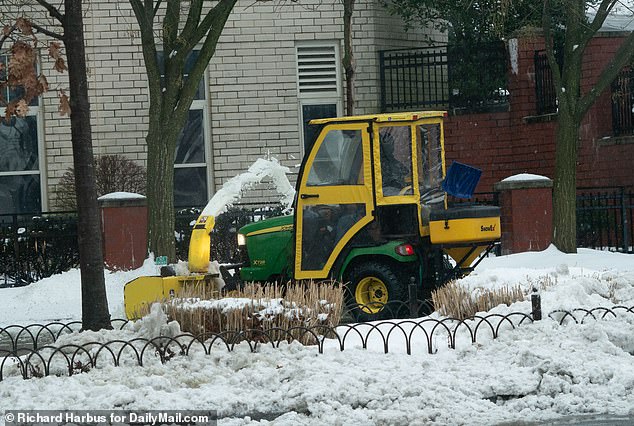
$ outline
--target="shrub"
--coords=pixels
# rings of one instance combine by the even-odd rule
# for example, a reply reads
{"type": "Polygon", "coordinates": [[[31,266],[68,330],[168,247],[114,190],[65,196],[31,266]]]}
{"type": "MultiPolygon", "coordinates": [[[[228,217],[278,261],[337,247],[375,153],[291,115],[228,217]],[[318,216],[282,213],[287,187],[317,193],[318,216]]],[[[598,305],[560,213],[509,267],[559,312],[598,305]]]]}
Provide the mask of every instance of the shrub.
{"type": "MultiPolygon", "coordinates": [[[[146,180],[146,173],[144,168],[133,161],[121,155],[106,155],[95,157],[94,164],[97,196],[103,195],[113,192],[129,192],[145,194],[146,180]]],[[[56,195],[55,205],[59,209],[69,211],[76,210],[75,185],[75,179],[74,168],[70,167],[64,174],[57,185],[54,191],[56,195]]]]}
{"type": "Polygon", "coordinates": [[[440,315],[460,319],[460,320],[473,317],[479,312],[485,312],[501,304],[509,305],[517,301],[521,301],[525,299],[524,293],[519,285],[509,287],[507,286],[495,289],[479,289],[476,291],[469,290],[462,286],[456,281],[452,281],[431,293],[434,305],[440,315]]]}

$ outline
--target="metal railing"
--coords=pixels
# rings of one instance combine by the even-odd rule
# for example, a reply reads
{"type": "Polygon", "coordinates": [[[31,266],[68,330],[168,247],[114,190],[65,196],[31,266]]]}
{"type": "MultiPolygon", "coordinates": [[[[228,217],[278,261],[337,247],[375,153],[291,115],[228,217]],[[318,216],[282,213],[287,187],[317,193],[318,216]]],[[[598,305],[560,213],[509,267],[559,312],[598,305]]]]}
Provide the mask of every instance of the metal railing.
{"type": "MultiPolygon", "coordinates": [[[[25,285],[57,273],[63,272],[78,265],[79,259],[77,240],[77,219],[75,213],[45,213],[33,215],[0,215],[0,287],[25,285]]],[[[577,234],[579,247],[634,253],[634,194],[631,189],[609,187],[605,188],[580,188],[577,198],[577,234]]],[[[237,247],[237,230],[242,226],[253,221],[281,215],[282,209],[280,205],[243,204],[231,209],[217,218],[216,225],[211,235],[212,258],[224,263],[234,263],[237,247]]],[[[192,227],[200,212],[200,208],[180,209],[176,214],[176,224],[175,229],[177,257],[182,260],[187,260],[188,250],[192,227]]],[[[468,200],[449,198],[449,205],[472,203],[499,205],[498,194],[494,192],[475,193],[473,198],[468,200]]]]}
{"type": "Polygon", "coordinates": [[[619,251],[625,253],[633,253],[634,237],[634,191],[621,187],[608,187],[604,188],[580,188],[577,197],[577,239],[579,247],[613,251],[619,251]]]}
{"type": "Polygon", "coordinates": [[[75,213],[39,213],[34,215],[24,214],[0,215],[0,286],[17,286],[24,285],[67,270],[78,265],[79,261],[77,238],[77,218],[75,213]]]}
{"type": "MultiPolygon", "coordinates": [[[[445,346],[450,350],[491,341],[518,328],[540,320],[552,321],[560,325],[618,319],[634,314],[634,307],[613,306],[552,311],[544,320],[532,313],[514,312],[505,315],[489,314],[466,319],[425,317],[410,319],[348,324],[334,326],[320,325],[282,329],[264,329],[260,327],[251,329],[199,334],[183,333],[176,336],[161,336],[146,338],[131,335],[129,340],[122,340],[119,334],[107,341],[55,344],[59,337],[78,332],[81,322],[0,326],[0,382],[7,377],[21,377],[25,379],[53,375],[74,375],[107,365],[116,366],[138,366],[164,364],[177,356],[211,355],[220,351],[233,352],[238,344],[247,345],[250,352],[257,352],[262,345],[275,349],[308,335],[313,338],[311,344],[319,353],[342,351],[352,349],[379,350],[385,353],[393,352],[437,354],[445,346]]],[[[112,321],[113,328],[124,330],[130,321],[117,319],[112,321]]]]}
{"type": "Polygon", "coordinates": [[[417,109],[444,108],[474,112],[507,105],[508,98],[507,85],[507,69],[506,50],[502,42],[468,45],[452,45],[413,49],[383,50],[379,52],[381,95],[381,110],[385,112],[417,109]]]}

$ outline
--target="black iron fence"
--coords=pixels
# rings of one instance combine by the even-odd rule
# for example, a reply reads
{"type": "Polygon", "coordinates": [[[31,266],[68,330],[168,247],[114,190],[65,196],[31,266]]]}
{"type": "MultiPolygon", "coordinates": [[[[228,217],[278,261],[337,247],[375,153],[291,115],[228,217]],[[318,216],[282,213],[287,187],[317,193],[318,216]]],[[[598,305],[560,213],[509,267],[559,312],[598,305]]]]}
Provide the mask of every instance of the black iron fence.
{"type": "MultiPolygon", "coordinates": [[[[61,337],[77,332],[81,326],[80,322],[21,325],[0,327],[0,381],[8,377],[21,377],[25,379],[53,375],[73,375],[106,365],[119,366],[138,366],[163,364],[178,356],[188,356],[196,354],[208,355],[222,351],[232,352],[238,344],[247,345],[252,353],[265,346],[275,349],[309,335],[313,341],[311,345],[320,353],[354,349],[377,350],[387,353],[392,352],[436,354],[444,346],[450,350],[475,344],[483,344],[511,332],[518,327],[525,326],[541,319],[532,314],[513,312],[505,315],[491,314],[465,319],[427,317],[394,321],[346,324],[334,326],[320,325],[284,329],[276,328],[267,330],[260,328],[194,335],[187,332],[176,336],[161,336],[146,338],[130,335],[127,339],[115,334],[111,340],[75,343],[69,338],[64,339],[70,343],[56,343],[61,337]]],[[[546,318],[561,325],[591,321],[610,320],[634,314],[634,307],[614,306],[553,311],[546,318]]],[[[113,329],[124,330],[128,324],[128,320],[113,320],[113,329]]]]}
{"type": "MultiPolygon", "coordinates": [[[[77,221],[75,213],[48,213],[35,215],[0,215],[0,287],[25,285],[57,273],[63,272],[79,264],[77,237],[77,221]]],[[[623,188],[581,188],[577,197],[577,231],[579,247],[618,251],[632,253],[634,244],[634,192],[623,188]]],[[[211,235],[212,258],[224,263],[231,263],[236,260],[237,240],[237,230],[244,225],[254,221],[282,215],[281,205],[268,206],[244,204],[235,207],[217,218],[216,225],[211,235]]],[[[189,242],[193,225],[200,213],[200,208],[180,209],[176,214],[176,240],[177,258],[187,260],[189,242]]],[[[497,192],[475,193],[473,198],[468,200],[450,198],[449,204],[474,203],[494,205],[499,204],[497,192]]]]}
{"type": "Polygon", "coordinates": [[[480,192],[478,193],[474,193],[472,198],[467,199],[454,197],[455,196],[448,195],[448,206],[453,206],[469,204],[480,204],[494,206],[499,206],[499,192],[480,192]]]}
{"type": "Polygon", "coordinates": [[[453,45],[413,49],[384,50],[379,51],[381,95],[381,110],[385,112],[406,110],[440,108],[457,111],[476,112],[489,109],[493,107],[506,106],[508,101],[507,80],[507,65],[506,50],[503,42],[453,45]]]}
{"type": "Polygon", "coordinates": [[[75,213],[55,213],[32,215],[21,214],[9,215],[0,215],[0,287],[25,285],[41,279],[67,270],[78,265],[79,261],[77,238],[77,219],[75,213]]]}
{"type": "MultiPolygon", "coordinates": [[[[0,215],[0,287],[9,287],[26,285],[46,277],[66,271],[79,265],[79,255],[77,237],[77,216],[74,211],[64,213],[51,213],[0,215]]],[[[225,263],[232,263],[237,247],[237,231],[241,226],[254,221],[281,215],[283,211],[281,205],[265,206],[253,204],[244,204],[233,208],[216,219],[216,224],[211,235],[212,243],[212,258],[225,263]]],[[[177,257],[187,261],[189,242],[193,225],[201,212],[201,208],[190,208],[176,211],[175,226],[177,257]]]]}
{"type": "Polygon", "coordinates": [[[612,111],[613,131],[615,136],[634,134],[634,69],[628,67],[623,69],[612,83],[611,88],[612,111]]]}
{"type": "Polygon", "coordinates": [[[577,197],[577,232],[578,246],[597,249],[633,253],[634,237],[634,191],[621,187],[608,187],[604,188],[580,188],[577,197]]]}

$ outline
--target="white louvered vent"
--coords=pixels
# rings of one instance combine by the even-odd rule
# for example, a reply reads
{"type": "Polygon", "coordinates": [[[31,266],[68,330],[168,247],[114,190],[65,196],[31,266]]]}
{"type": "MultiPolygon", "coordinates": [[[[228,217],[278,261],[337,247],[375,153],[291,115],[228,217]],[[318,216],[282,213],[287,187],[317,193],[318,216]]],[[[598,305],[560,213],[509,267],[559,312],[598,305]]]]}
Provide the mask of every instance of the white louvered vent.
{"type": "Polygon", "coordinates": [[[335,46],[297,46],[297,59],[299,90],[299,94],[333,93],[337,93],[337,70],[338,64],[335,46]]]}

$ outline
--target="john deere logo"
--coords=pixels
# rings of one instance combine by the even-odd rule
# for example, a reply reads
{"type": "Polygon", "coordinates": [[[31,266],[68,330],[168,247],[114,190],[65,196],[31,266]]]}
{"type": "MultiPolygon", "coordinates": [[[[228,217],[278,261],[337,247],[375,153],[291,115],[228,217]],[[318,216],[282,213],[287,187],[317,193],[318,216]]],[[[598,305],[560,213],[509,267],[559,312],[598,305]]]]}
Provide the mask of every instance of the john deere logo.
{"type": "Polygon", "coordinates": [[[487,226],[481,226],[481,232],[491,232],[495,231],[495,225],[491,225],[487,226]]]}

